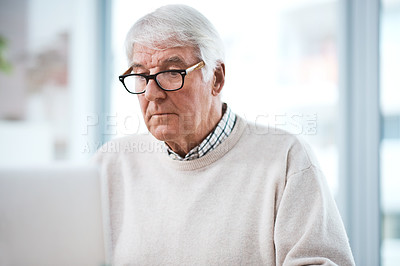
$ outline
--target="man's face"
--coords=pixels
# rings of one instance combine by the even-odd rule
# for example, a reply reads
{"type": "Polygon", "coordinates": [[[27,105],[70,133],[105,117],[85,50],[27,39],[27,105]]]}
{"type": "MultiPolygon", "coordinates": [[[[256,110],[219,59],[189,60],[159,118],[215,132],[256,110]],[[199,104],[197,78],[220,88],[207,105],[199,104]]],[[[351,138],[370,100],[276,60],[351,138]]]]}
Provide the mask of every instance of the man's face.
{"type": "MultiPolygon", "coordinates": [[[[196,70],[185,76],[184,85],[179,91],[164,91],[158,86],[154,80],[150,80],[147,85],[145,93],[138,95],[140,105],[144,118],[145,124],[154,137],[165,142],[172,147],[184,143],[191,146],[206,136],[215,125],[211,123],[220,115],[212,111],[215,105],[216,97],[212,93],[211,81],[204,83],[201,70],[196,70]]],[[[177,69],[185,69],[200,62],[200,60],[195,55],[196,50],[192,47],[179,47],[162,50],[154,50],[135,43],[133,53],[133,73],[154,74],[164,70],[177,69]]]]}

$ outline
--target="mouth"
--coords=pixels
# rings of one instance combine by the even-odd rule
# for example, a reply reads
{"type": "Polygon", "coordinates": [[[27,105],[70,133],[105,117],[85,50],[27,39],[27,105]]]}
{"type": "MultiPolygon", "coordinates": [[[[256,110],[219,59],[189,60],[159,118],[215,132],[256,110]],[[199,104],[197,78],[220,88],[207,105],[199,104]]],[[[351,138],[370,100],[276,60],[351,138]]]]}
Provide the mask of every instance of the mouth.
{"type": "Polygon", "coordinates": [[[152,114],[152,116],[159,115],[169,115],[174,113],[170,113],[166,112],[164,113],[156,113],[152,114]]]}
{"type": "Polygon", "coordinates": [[[162,117],[166,117],[170,115],[176,115],[173,113],[156,113],[149,116],[151,117],[158,118],[162,117]]]}

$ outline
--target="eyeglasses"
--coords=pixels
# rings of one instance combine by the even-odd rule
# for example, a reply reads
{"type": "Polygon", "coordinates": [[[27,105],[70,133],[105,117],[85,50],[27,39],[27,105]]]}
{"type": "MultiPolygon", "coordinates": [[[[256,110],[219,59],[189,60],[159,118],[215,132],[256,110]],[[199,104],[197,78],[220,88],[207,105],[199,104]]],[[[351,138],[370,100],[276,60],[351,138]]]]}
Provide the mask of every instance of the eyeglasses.
{"type": "Polygon", "coordinates": [[[121,81],[125,88],[129,93],[136,94],[141,94],[146,91],[146,87],[148,83],[151,79],[155,80],[157,84],[162,90],[167,91],[175,91],[183,88],[185,76],[192,72],[205,66],[204,60],[198,63],[186,69],[182,70],[170,70],[162,71],[152,75],[138,74],[126,74],[132,72],[132,67],[129,68],[123,75],[119,76],[119,80],[121,81]]]}

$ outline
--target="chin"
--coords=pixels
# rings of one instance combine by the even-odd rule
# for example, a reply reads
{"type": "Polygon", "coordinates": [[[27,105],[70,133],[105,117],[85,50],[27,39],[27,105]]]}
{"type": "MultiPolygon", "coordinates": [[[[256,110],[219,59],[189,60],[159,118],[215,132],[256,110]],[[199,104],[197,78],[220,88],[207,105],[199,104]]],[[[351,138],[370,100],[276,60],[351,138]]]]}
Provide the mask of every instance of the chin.
{"type": "Polygon", "coordinates": [[[169,141],[175,139],[176,139],[177,136],[179,132],[180,131],[176,128],[171,126],[163,125],[158,125],[160,126],[156,126],[149,128],[150,133],[157,139],[161,141],[169,141]]]}

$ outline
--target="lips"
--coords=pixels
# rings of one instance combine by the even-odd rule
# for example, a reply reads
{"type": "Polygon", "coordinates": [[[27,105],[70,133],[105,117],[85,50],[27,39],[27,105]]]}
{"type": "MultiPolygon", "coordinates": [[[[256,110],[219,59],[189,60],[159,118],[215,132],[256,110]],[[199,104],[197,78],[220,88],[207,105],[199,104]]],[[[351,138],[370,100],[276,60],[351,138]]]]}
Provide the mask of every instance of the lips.
{"type": "Polygon", "coordinates": [[[175,113],[171,113],[166,112],[162,113],[155,113],[150,115],[150,119],[152,118],[156,118],[158,119],[163,118],[167,119],[166,118],[171,115],[176,115],[175,113]]]}
{"type": "Polygon", "coordinates": [[[177,113],[171,108],[148,108],[146,113],[148,118],[149,119],[153,118],[151,117],[158,118],[166,117],[169,115],[177,115],[177,113]]]}
{"type": "Polygon", "coordinates": [[[156,116],[169,115],[174,114],[172,113],[153,113],[155,114],[151,114],[151,116],[156,116]]]}

